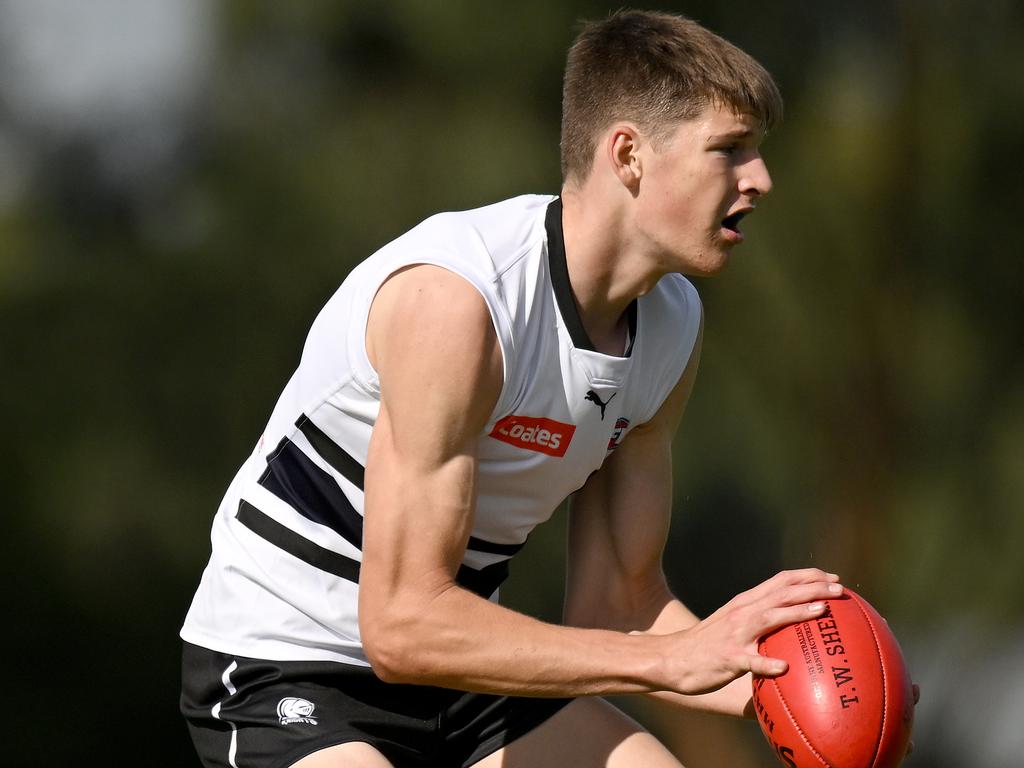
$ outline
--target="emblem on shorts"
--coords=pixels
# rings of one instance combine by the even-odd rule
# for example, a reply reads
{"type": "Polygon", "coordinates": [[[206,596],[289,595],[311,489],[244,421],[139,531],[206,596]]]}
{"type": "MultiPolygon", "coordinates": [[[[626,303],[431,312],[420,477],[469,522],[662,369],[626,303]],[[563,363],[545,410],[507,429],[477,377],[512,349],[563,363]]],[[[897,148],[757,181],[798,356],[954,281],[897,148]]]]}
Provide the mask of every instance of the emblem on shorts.
{"type": "Polygon", "coordinates": [[[298,723],[305,723],[317,726],[317,721],[312,715],[315,709],[315,705],[306,699],[294,697],[285,697],[277,704],[277,713],[280,724],[284,725],[298,723]]]}

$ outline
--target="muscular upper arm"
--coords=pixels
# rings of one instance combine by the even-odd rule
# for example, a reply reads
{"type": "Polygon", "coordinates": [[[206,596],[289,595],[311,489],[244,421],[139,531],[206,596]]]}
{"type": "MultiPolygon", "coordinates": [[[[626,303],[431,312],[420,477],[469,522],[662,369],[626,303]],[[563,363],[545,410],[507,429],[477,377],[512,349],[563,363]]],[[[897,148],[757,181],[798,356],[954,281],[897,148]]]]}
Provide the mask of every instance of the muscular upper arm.
{"type": "Polygon", "coordinates": [[[390,620],[384,613],[413,609],[434,594],[451,586],[470,533],[476,493],[476,444],[500,393],[503,360],[487,306],[477,290],[457,274],[436,266],[420,265],[399,271],[384,283],[374,300],[367,327],[367,351],[380,379],[381,405],[369,446],[366,473],[363,557],[360,579],[360,623],[370,651],[375,629],[390,620]]]}
{"type": "Polygon", "coordinates": [[[602,467],[570,501],[569,556],[565,614],[567,624],[601,626],[626,630],[647,629],[670,598],[662,570],[662,556],[667,537],[672,504],[672,462],[671,445],[693,387],[699,361],[702,333],[698,333],[694,349],[680,378],[654,418],[634,429],[602,467]]]}

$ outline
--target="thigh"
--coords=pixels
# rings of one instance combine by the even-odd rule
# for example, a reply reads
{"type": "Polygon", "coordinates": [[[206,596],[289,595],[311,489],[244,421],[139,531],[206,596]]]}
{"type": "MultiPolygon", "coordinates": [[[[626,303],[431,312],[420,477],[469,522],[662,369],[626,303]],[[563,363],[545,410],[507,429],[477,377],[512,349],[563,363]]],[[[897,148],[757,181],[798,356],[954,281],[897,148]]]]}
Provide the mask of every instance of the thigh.
{"type": "Polygon", "coordinates": [[[473,768],[563,768],[569,766],[584,768],[682,768],[680,762],[656,739],[631,718],[602,698],[588,697],[577,699],[532,731],[475,764],[473,768]]]}
{"type": "Polygon", "coordinates": [[[351,742],[320,750],[297,761],[289,768],[393,768],[392,764],[375,748],[364,742],[351,742]]]}

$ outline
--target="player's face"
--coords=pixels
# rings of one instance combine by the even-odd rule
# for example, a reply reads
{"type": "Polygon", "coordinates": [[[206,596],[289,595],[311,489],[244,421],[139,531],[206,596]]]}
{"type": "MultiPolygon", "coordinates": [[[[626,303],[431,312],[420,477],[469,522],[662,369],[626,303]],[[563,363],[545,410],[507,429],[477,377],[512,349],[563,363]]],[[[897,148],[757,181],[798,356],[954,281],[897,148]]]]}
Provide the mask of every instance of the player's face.
{"type": "Polygon", "coordinates": [[[739,229],[739,219],[753,210],[759,198],[771,190],[771,178],[758,149],[763,135],[753,116],[736,114],[728,108],[709,107],[700,117],[681,123],[667,143],[648,151],[637,195],[636,222],[664,271],[700,276],[715,274],[725,266],[730,250],[745,239],[739,229]]]}

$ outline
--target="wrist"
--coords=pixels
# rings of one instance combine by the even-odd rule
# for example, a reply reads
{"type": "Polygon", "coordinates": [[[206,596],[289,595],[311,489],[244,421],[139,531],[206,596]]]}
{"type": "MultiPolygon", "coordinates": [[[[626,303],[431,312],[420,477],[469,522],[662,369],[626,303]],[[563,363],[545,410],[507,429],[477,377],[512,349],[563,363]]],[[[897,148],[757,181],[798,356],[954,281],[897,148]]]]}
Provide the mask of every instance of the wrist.
{"type": "Polygon", "coordinates": [[[635,655],[640,662],[638,683],[650,691],[676,691],[674,683],[677,675],[673,673],[673,667],[679,667],[680,655],[674,647],[669,635],[655,635],[643,632],[631,632],[630,634],[643,649],[635,655]]]}

